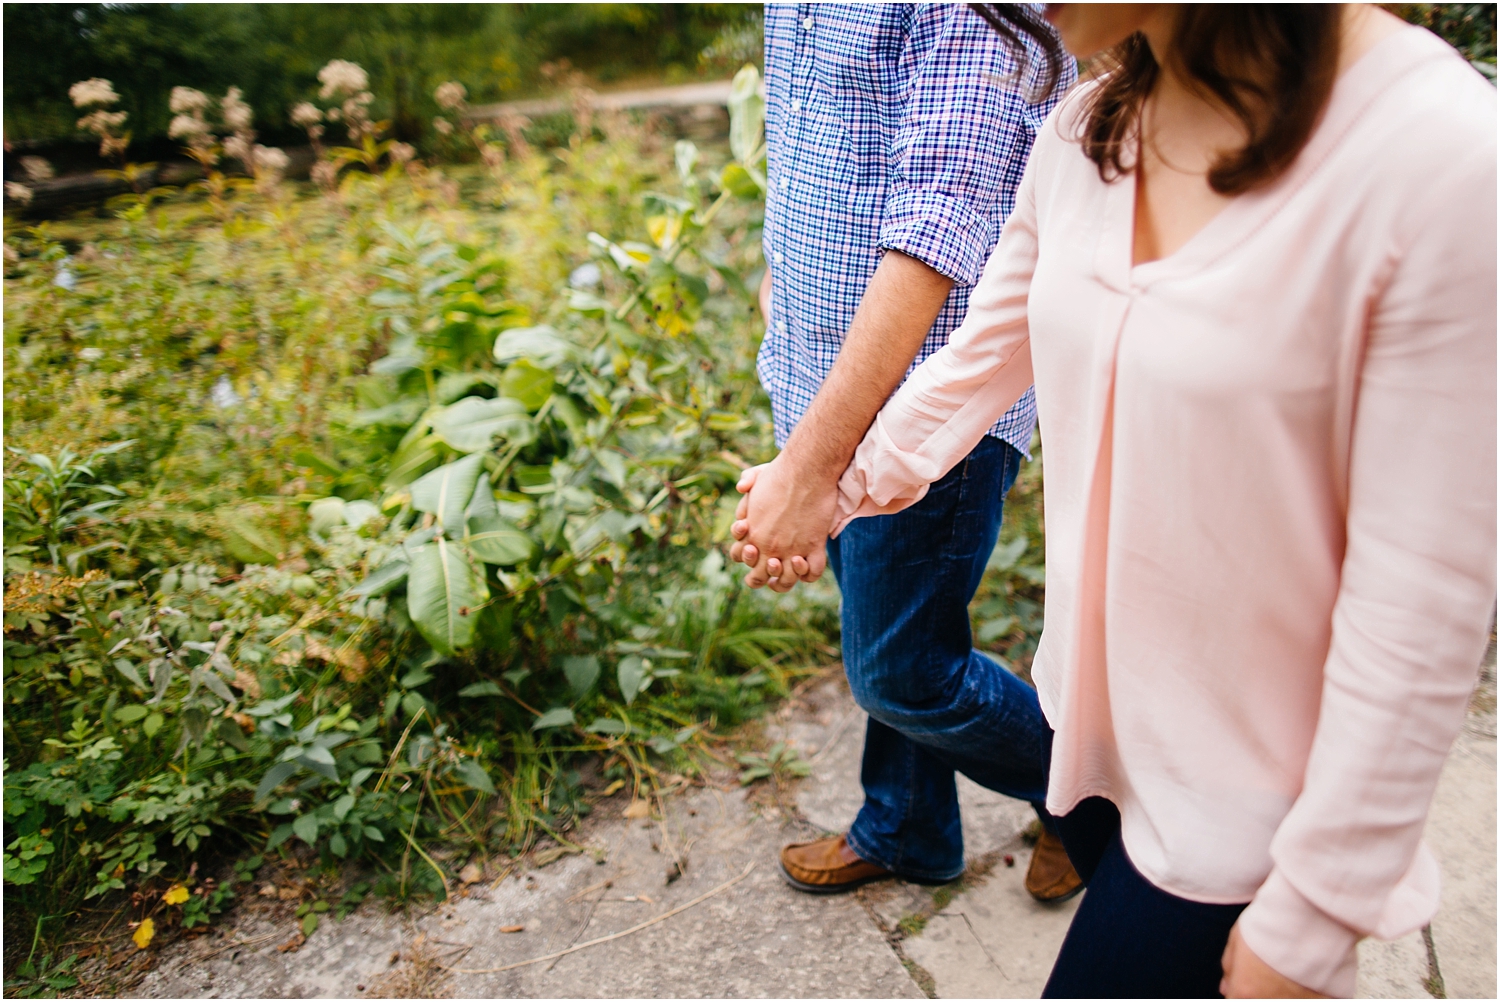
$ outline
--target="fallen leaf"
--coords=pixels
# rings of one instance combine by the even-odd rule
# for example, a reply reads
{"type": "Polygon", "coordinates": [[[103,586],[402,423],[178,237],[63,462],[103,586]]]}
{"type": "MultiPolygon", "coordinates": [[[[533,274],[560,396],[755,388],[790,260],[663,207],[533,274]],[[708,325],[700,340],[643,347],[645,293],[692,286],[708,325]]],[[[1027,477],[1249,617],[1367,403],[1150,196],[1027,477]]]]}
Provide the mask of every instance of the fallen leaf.
{"type": "Polygon", "coordinates": [[[624,787],[625,783],[625,779],[617,779],[608,785],[602,792],[601,796],[606,797],[610,797],[624,787]]]}
{"type": "Polygon", "coordinates": [[[145,950],[154,937],[154,921],[150,918],[146,918],[140,924],[131,938],[139,949],[145,950]]]}
{"type": "MultiPolygon", "coordinates": [[[[242,668],[236,670],[235,677],[231,684],[253,699],[259,699],[263,693],[258,677],[253,673],[242,668]]],[[[236,714],[237,721],[240,716],[247,716],[242,714],[236,714]]],[[[243,727],[245,722],[240,721],[243,727]]]]}
{"type": "Polygon", "coordinates": [[[500,927],[499,931],[502,933],[519,933],[525,930],[523,925],[508,925],[500,927]]]}
{"type": "Polygon", "coordinates": [[[483,879],[483,872],[479,866],[471,862],[460,870],[459,874],[459,878],[462,883],[466,885],[476,883],[483,879]]]}
{"type": "Polygon", "coordinates": [[[299,664],[302,660],[303,656],[302,652],[290,650],[287,650],[273,658],[273,663],[278,665],[287,666],[294,666],[299,664]]]}
{"type": "Polygon", "coordinates": [[[292,901],[299,900],[301,896],[300,889],[291,886],[279,888],[276,893],[278,898],[284,901],[292,901]]]}
{"type": "Polygon", "coordinates": [[[650,813],[650,806],[648,801],[642,800],[635,800],[625,810],[623,816],[627,819],[641,819],[649,817],[650,813]]]}
{"type": "Polygon", "coordinates": [[[267,898],[276,898],[278,894],[277,888],[271,884],[265,884],[258,891],[259,896],[267,898]]]}
{"type": "Polygon", "coordinates": [[[189,892],[187,888],[181,884],[177,884],[168,889],[163,896],[163,902],[168,905],[177,905],[186,901],[189,896],[189,892]]]}
{"type": "Polygon", "coordinates": [[[298,934],[292,938],[277,947],[278,951],[283,953],[296,952],[306,940],[305,936],[298,934]]]}

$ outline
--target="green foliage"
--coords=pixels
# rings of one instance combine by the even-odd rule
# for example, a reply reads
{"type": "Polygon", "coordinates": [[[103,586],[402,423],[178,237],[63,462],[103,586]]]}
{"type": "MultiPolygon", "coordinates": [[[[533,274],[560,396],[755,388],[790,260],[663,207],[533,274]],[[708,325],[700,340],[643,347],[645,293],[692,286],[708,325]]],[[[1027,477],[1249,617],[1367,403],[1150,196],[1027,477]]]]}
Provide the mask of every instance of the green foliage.
{"type": "Polygon", "coordinates": [[[783,742],[777,742],[764,754],[746,753],[737,757],[743,768],[740,774],[741,785],[748,785],[760,779],[772,779],[777,782],[783,782],[793,777],[805,777],[811,773],[811,765],[800,757],[796,749],[783,742]]]}
{"type": "Polygon", "coordinates": [[[239,85],[259,113],[258,128],[286,134],[290,109],[316,86],[317,69],[333,58],[356,61],[370,71],[377,117],[390,119],[399,137],[412,141],[424,135],[437,109],[430,94],[440,81],[464,81],[475,103],[503,100],[547,86],[541,67],[565,59],[603,81],[647,73],[678,77],[696,72],[702,50],[714,47],[705,68],[717,71],[736,68],[759,52],[745,32],[758,36],[758,8],[729,4],[533,4],[104,5],[67,3],[7,5],[4,10],[5,56],[12,69],[5,77],[5,128],[10,138],[59,139],[73,136],[78,115],[64,96],[72,82],[98,76],[112,80],[138,140],[164,138],[168,127],[167,95],[173,85],[191,86],[217,95],[239,85]]]}
{"type": "Polygon", "coordinates": [[[593,799],[576,770],[578,755],[601,755],[607,777],[649,786],[660,768],[684,772],[713,733],[758,711],[836,628],[832,585],[784,596],[745,591],[723,557],[738,470],[770,451],[769,411],[753,374],[762,158],[752,69],[739,82],[734,150],[674,146],[622,119],[547,154],[519,151],[486,172],[377,161],[316,188],[223,182],[123,197],[110,221],[69,221],[7,232],[5,390],[11,440],[5,499],[5,882],[16,915],[58,915],[122,891],[169,903],[154,921],[187,928],[211,921],[260,862],[255,856],[219,886],[191,870],[234,855],[296,853],[369,871],[366,890],[329,908],[345,912],[365,893],[443,896],[450,878],[439,843],[469,854],[526,852],[543,835],[562,845],[593,799]]]}

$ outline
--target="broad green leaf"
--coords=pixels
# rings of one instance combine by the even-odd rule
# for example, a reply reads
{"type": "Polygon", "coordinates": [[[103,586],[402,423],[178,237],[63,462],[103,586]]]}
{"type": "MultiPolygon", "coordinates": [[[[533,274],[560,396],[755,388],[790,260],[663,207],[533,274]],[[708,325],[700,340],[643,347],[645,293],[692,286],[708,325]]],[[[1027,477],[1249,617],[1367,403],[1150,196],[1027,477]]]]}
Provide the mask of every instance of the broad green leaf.
{"type": "MultiPolygon", "coordinates": [[[[143,731],[148,738],[153,737],[161,729],[165,722],[165,716],[159,712],[152,712],[146,717],[142,726],[143,731]]],[[[158,668],[158,677],[165,668],[158,668]]]]}
{"type": "Polygon", "coordinates": [[[987,562],[987,570],[1009,571],[1025,553],[1028,547],[1027,536],[1021,535],[1007,543],[997,543],[992,552],[987,562]]]}
{"type": "Polygon", "coordinates": [[[529,358],[543,366],[554,366],[565,360],[580,358],[581,352],[577,345],[563,337],[551,326],[515,328],[502,332],[497,338],[494,348],[494,357],[497,362],[504,364],[520,358],[529,358]]]}
{"type": "Polygon", "coordinates": [[[623,722],[612,718],[602,717],[595,720],[585,729],[592,733],[615,735],[623,735],[630,730],[629,726],[623,722]]]}
{"type": "Polygon", "coordinates": [[[522,562],[530,558],[534,547],[529,536],[497,513],[483,518],[469,519],[469,533],[465,541],[474,556],[485,563],[506,566],[522,562]]]}
{"type": "Polygon", "coordinates": [[[472,759],[463,759],[454,770],[458,777],[470,788],[489,794],[494,794],[496,790],[490,777],[480,764],[472,759]]]}
{"type": "Polygon", "coordinates": [[[543,405],[551,394],[555,383],[555,377],[550,370],[539,366],[527,358],[521,358],[508,366],[501,380],[502,400],[507,398],[519,402],[528,412],[535,412],[543,405]]]}
{"type": "Polygon", "coordinates": [[[699,159],[699,152],[695,144],[688,140],[684,139],[677,141],[674,147],[674,157],[679,176],[685,183],[691,180],[693,171],[699,159]]]}
{"type": "Polygon", "coordinates": [[[336,800],[333,806],[333,810],[334,816],[338,821],[342,822],[349,812],[355,806],[356,800],[355,796],[351,794],[345,794],[336,800]]]}
{"type": "Polygon", "coordinates": [[[438,653],[450,656],[471,643],[474,636],[478,608],[489,599],[488,587],[482,574],[477,571],[463,546],[439,538],[417,549],[412,557],[407,589],[408,612],[420,633],[438,653]]]}
{"type": "Polygon", "coordinates": [[[484,681],[469,685],[461,689],[458,694],[460,698],[473,698],[485,696],[500,696],[504,693],[496,683],[488,681],[484,681]]]}
{"type": "Polygon", "coordinates": [[[583,696],[594,684],[600,675],[601,667],[598,658],[593,655],[584,655],[580,656],[568,656],[563,659],[563,670],[571,688],[576,695],[583,696]]]}
{"type": "Polygon", "coordinates": [[[739,198],[750,200],[760,199],[765,193],[749,172],[738,163],[730,163],[724,167],[720,177],[720,183],[723,188],[739,198]]]}
{"type": "Polygon", "coordinates": [[[568,708],[554,708],[540,715],[534,722],[531,729],[534,731],[554,727],[572,725],[575,721],[573,711],[568,708]]]}
{"type": "MultiPolygon", "coordinates": [[[[309,936],[318,928],[319,922],[319,914],[309,912],[302,919],[301,926],[304,937],[309,936]]],[[[310,845],[312,840],[307,840],[310,845]]]]}
{"type": "Polygon", "coordinates": [[[309,845],[315,844],[319,826],[319,822],[316,816],[312,814],[303,814],[292,822],[293,833],[309,845]]]}
{"type": "Polygon", "coordinates": [[[272,766],[262,779],[255,792],[254,801],[259,802],[267,797],[283,782],[298,771],[299,765],[294,762],[279,762],[272,766]]]}
{"type": "Polygon", "coordinates": [[[639,655],[631,655],[620,659],[617,671],[617,680],[623,696],[627,704],[632,703],[637,694],[644,688],[642,684],[646,677],[647,671],[644,660],[639,655]]]}
{"type": "Polygon", "coordinates": [[[132,704],[117,708],[113,714],[115,720],[120,723],[129,725],[143,719],[150,711],[145,707],[138,704],[132,704]]]}
{"type": "Polygon", "coordinates": [[[482,473],[476,485],[475,489],[465,513],[467,519],[471,522],[476,519],[498,514],[498,510],[488,473],[482,473]]]}
{"type": "Polygon", "coordinates": [[[445,531],[452,533],[462,532],[464,524],[464,514],[478,480],[484,457],[483,453],[475,453],[430,472],[411,485],[412,505],[419,511],[433,513],[445,531]]]}
{"type": "Polygon", "coordinates": [[[389,560],[376,569],[364,579],[348,591],[347,595],[360,596],[376,596],[391,590],[407,578],[410,564],[404,560],[389,560]]]}
{"type": "Polygon", "coordinates": [[[118,658],[113,662],[117,670],[136,687],[143,690],[148,687],[141,677],[136,667],[128,660],[124,658],[118,658]]]}
{"type": "MultiPolygon", "coordinates": [[[[329,848],[333,853],[341,858],[346,857],[348,849],[347,842],[342,834],[336,833],[329,839],[329,848]]],[[[315,915],[310,917],[317,918],[315,915]]]]}
{"type": "Polygon", "coordinates": [[[736,160],[747,165],[761,148],[765,114],[765,103],[760,94],[761,81],[759,71],[752,65],[746,65],[739,70],[733,79],[728,104],[731,119],[730,134],[731,151],[736,160]]]}
{"type": "Polygon", "coordinates": [[[527,412],[527,404],[508,395],[489,399],[478,397],[466,397],[435,413],[431,418],[433,430],[445,443],[458,452],[471,453],[488,450],[497,436],[511,445],[527,445],[536,438],[535,427],[527,412]]]}
{"type": "Polygon", "coordinates": [[[308,505],[308,528],[320,535],[325,535],[336,525],[344,525],[344,498],[320,498],[308,505]]]}
{"type": "Polygon", "coordinates": [[[430,432],[424,424],[416,426],[422,428],[422,433],[401,445],[391,460],[391,465],[381,485],[388,491],[410,484],[441,459],[441,440],[430,432]]]}

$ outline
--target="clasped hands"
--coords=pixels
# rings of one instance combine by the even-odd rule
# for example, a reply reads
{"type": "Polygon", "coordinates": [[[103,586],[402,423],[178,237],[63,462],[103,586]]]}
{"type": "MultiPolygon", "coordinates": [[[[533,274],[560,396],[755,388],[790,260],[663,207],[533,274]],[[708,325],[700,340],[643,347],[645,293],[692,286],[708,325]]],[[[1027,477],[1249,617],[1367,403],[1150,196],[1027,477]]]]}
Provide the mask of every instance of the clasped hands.
{"type": "Polygon", "coordinates": [[[751,566],[744,581],[753,589],[769,585],[773,591],[788,592],[799,582],[816,582],[827,566],[826,544],[835,513],[838,495],[837,480],[804,474],[783,454],[770,463],[745,469],[736,487],[742,494],[731,530],[734,541],[729,552],[732,560],[751,566]]]}

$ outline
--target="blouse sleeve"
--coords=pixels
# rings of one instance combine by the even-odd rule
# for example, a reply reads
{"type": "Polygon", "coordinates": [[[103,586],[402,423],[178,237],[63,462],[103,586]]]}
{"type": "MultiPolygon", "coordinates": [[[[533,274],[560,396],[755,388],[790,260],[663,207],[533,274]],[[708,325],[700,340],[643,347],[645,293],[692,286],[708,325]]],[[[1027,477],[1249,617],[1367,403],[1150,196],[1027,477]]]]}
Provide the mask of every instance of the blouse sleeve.
{"type": "Polygon", "coordinates": [[[1434,161],[1444,164],[1399,216],[1389,281],[1372,305],[1351,439],[1346,547],[1325,668],[1320,712],[1302,791],[1272,839],[1273,870],[1239,921],[1244,940],[1257,955],[1285,976],[1322,993],[1350,998],[1354,990],[1354,944],[1363,935],[1394,939],[1427,923],[1438,899],[1438,864],[1420,841],[1430,803],[1450,745],[1461,727],[1482,653],[1495,594],[1496,489],[1496,145],[1492,123],[1486,136],[1463,130],[1463,143],[1434,161]]]}
{"type": "Polygon", "coordinates": [[[1038,250],[1033,172],[1038,158],[1034,155],[1018,188],[1016,205],[974,289],[965,319],[944,347],[920,365],[880,411],[839,482],[840,497],[831,533],[836,536],[853,518],[898,512],[923,498],[930,484],[943,476],[975,447],[995,421],[1017,401],[1032,383],[1027,311],[1027,298],[1038,250]]]}

